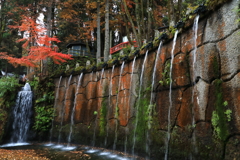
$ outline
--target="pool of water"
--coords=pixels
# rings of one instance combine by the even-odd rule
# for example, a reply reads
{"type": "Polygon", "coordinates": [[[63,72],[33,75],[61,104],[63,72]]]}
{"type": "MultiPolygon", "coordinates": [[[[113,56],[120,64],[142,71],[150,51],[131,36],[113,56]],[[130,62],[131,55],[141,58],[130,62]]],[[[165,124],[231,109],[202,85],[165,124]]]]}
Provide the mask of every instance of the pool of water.
{"type": "MultiPolygon", "coordinates": [[[[0,145],[0,149],[10,150],[14,152],[14,150],[20,151],[19,150],[25,151],[28,150],[34,151],[37,155],[53,160],[130,160],[134,158],[132,156],[121,152],[119,152],[102,148],[92,147],[80,145],[68,146],[64,144],[60,144],[48,143],[47,144],[39,143],[12,143],[8,144],[0,145]]],[[[144,158],[139,157],[135,157],[135,160],[141,160],[144,158]]]]}

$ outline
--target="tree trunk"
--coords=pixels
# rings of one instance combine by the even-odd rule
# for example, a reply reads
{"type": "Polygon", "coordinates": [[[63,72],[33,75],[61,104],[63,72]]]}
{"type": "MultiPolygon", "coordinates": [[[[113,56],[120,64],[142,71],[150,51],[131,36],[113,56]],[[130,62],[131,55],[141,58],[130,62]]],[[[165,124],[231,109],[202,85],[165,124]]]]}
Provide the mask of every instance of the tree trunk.
{"type": "Polygon", "coordinates": [[[168,0],[168,8],[169,14],[168,12],[169,22],[169,26],[174,26],[176,22],[175,17],[174,9],[174,5],[173,0],[168,0]]]}
{"type": "Polygon", "coordinates": [[[141,12],[141,8],[140,4],[138,0],[135,0],[135,7],[136,5],[135,10],[135,12],[137,25],[138,33],[135,37],[137,38],[139,48],[141,45],[142,47],[142,42],[143,38],[142,40],[142,35],[141,31],[144,30],[144,25],[142,23],[143,17],[140,15],[142,15],[141,12]]]}
{"type": "MultiPolygon", "coordinates": [[[[47,35],[48,37],[52,37],[52,20],[53,4],[54,0],[50,0],[47,4],[47,26],[46,24],[47,31],[47,35]]],[[[48,73],[48,60],[50,59],[44,59],[46,60],[42,60],[41,67],[42,76],[43,75],[47,75],[48,73]]]]}
{"type": "Polygon", "coordinates": [[[106,61],[110,58],[108,57],[109,55],[110,46],[109,39],[109,0],[106,0],[105,7],[105,38],[104,53],[104,61],[106,61]]]}
{"type": "Polygon", "coordinates": [[[101,55],[101,27],[100,22],[101,18],[100,11],[100,0],[98,0],[97,3],[97,53],[96,58],[97,60],[100,59],[101,55]]]}

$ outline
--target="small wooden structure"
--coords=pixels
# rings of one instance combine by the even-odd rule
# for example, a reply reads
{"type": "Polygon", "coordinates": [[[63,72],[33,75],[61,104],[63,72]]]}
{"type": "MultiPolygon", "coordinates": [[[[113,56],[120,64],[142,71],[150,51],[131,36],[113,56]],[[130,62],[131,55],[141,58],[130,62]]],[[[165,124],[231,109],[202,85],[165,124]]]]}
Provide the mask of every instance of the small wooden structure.
{"type": "Polygon", "coordinates": [[[86,44],[78,42],[74,42],[76,43],[70,43],[66,46],[68,49],[68,54],[70,54],[74,56],[84,56],[95,57],[96,55],[96,51],[95,53],[94,49],[90,46],[89,45],[90,51],[88,51],[86,44]]]}

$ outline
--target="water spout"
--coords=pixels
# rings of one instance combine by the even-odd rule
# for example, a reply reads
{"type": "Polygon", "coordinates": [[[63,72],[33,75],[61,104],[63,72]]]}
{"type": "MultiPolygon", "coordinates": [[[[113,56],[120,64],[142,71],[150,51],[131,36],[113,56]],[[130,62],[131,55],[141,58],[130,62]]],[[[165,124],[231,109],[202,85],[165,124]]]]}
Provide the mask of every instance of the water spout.
{"type": "Polygon", "coordinates": [[[206,6],[203,4],[202,4],[198,6],[199,7],[192,12],[195,14],[199,14],[203,13],[207,11],[206,6]]]}
{"type": "Polygon", "coordinates": [[[168,35],[165,33],[161,34],[161,36],[157,39],[160,40],[164,40],[168,39],[168,35]]]}
{"type": "Polygon", "coordinates": [[[177,23],[174,27],[174,28],[179,29],[184,27],[185,24],[182,20],[178,22],[177,23]]]}

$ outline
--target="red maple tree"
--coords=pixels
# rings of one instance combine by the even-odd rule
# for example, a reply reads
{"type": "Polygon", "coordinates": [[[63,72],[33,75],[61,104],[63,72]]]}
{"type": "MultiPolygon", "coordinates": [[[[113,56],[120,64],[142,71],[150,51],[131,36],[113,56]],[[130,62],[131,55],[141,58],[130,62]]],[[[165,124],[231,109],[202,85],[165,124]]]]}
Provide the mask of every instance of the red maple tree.
{"type": "Polygon", "coordinates": [[[29,17],[23,16],[23,18],[20,26],[9,26],[9,28],[18,29],[20,33],[21,32],[25,32],[24,33],[25,36],[21,39],[17,40],[17,42],[24,42],[22,46],[22,47],[25,51],[25,54],[20,58],[15,57],[5,52],[0,52],[0,59],[5,59],[14,66],[18,66],[19,65],[23,66],[38,67],[40,63],[40,61],[50,58],[55,62],[53,63],[59,64],[63,62],[67,62],[65,61],[71,59],[71,55],[61,53],[56,51],[56,50],[53,46],[54,43],[59,43],[60,41],[55,37],[50,37],[45,34],[46,29],[36,22],[33,18],[29,17]]]}

